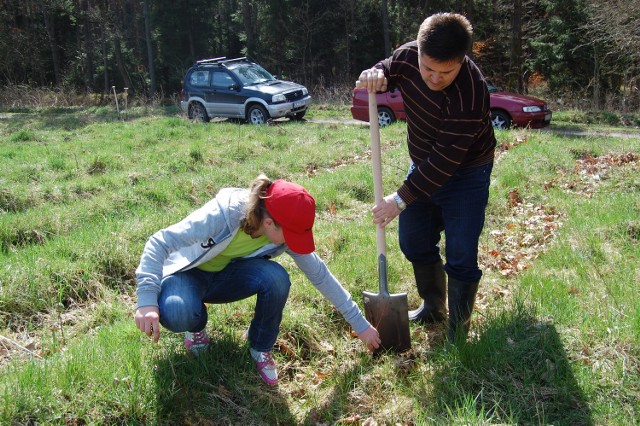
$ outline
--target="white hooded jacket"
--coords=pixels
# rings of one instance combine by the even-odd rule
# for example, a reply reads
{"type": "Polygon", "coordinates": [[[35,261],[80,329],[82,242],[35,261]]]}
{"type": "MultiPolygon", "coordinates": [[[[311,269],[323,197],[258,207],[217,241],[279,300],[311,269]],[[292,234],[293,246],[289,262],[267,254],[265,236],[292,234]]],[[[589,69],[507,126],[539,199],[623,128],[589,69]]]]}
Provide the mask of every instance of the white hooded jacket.
{"type": "MultiPolygon", "coordinates": [[[[152,235],[145,245],[136,274],[138,302],[137,308],[148,306],[157,306],[163,278],[176,272],[191,269],[215,257],[226,248],[240,229],[240,224],[245,214],[249,193],[248,189],[227,188],[221,190],[216,197],[179,222],[161,230],[152,235]]],[[[325,264],[315,253],[299,254],[292,252],[285,244],[279,245],[269,243],[245,257],[250,258],[258,257],[272,258],[286,252],[317,289],[333,304],[358,334],[367,329],[370,325],[349,293],[330,272],[325,264]]]]}

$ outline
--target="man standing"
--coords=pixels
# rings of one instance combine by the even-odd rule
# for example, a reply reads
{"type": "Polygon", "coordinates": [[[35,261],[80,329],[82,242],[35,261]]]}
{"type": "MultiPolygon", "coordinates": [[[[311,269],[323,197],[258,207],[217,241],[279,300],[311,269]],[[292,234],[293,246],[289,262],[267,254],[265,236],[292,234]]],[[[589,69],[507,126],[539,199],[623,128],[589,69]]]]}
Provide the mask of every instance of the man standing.
{"type": "Polygon", "coordinates": [[[484,77],[474,62],[467,56],[472,44],[472,26],[464,16],[451,13],[439,13],[429,17],[421,24],[417,39],[398,48],[393,55],[360,74],[359,81],[370,92],[384,91],[396,86],[402,91],[407,117],[407,143],[411,163],[406,179],[396,192],[387,196],[373,208],[373,222],[384,227],[399,214],[399,241],[402,252],[412,264],[419,296],[424,300],[418,309],[409,312],[410,320],[425,323],[446,321],[447,283],[448,276],[448,339],[453,342],[466,340],[481,273],[477,262],[479,237],[483,229],[496,141],[490,119],[490,99],[484,77]],[[440,253],[440,235],[443,230],[446,238],[444,266],[440,253]]]}

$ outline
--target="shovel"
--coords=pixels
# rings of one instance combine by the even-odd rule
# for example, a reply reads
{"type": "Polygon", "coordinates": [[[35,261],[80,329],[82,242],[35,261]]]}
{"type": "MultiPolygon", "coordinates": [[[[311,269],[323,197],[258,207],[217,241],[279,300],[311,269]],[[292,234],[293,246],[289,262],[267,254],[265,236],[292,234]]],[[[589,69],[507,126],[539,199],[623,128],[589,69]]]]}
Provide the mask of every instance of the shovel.
{"type": "MultiPolygon", "coordinates": [[[[376,225],[376,239],[378,259],[379,285],[379,293],[363,291],[365,316],[370,323],[378,330],[381,341],[381,345],[375,352],[390,350],[401,352],[411,348],[410,332],[408,317],[408,302],[406,293],[396,294],[389,294],[388,288],[385,228],[376,225]]],[[[375,203],[378,204],[383,198],[380,138],[376,97],[376,93],[368,93],[371,146],[371,153],[373,166],[374,190],[375,203]]]]}

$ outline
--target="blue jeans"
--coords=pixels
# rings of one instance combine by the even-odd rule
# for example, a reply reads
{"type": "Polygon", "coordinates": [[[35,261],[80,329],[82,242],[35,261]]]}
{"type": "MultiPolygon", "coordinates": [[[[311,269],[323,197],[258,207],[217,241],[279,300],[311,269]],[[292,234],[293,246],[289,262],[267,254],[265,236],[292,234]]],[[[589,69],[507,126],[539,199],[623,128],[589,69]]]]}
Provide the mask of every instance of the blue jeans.
{"type": "MultiPolygon", "coordinates": [[[[402,252],[410,262],[425,265],[433,264],[441,259],[439,242],[443,230],[446,238],[445,251],[445,270],[450,277],[461,281],[470,282],[478,281],[483,275],[477,264],[479,238],[483,228],[485,219],[485,210],[488,202],[490,178],[493,163],[485,165],[458,170],[450,179],[429,198],[420,198],[408,205],[399,217],[399,241],[402,252]]],[[[415,169],[412,164],[409,174],[415,169]]]]}
{"type": "Polygon", "coordinates": [[[205,328],[208,318],[207,310],[204,303],[217,304],[234,302],[257,295],[255,314],[249,329],[249,339],[252,349],[262,352],[271,351],[278,335],[284,307],[288,296],[291,283],[287,271],[277,262],[265,259],[257,258],[234,261],[220,272],[208,272],[195,268],[165,277],[161,284],[161,292],[158,299],[161,325],[172,332],[198,332],[205,328]]]}

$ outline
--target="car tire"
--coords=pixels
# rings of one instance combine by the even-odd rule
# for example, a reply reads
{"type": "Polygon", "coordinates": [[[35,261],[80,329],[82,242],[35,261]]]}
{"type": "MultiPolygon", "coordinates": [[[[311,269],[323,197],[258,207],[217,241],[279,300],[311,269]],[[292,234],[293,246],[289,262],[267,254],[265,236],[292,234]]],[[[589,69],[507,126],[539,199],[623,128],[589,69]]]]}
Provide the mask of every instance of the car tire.
{"type": "Polygon", "coordinates": [[[262,105],[256,104],[252,104],[247,111],[247,121],[251,124],[256,125],[265,124],[270,117],[266,109],[262,105]]]}
{"type": "Polygon", "coordinates": [[[491,121],[494,129],[499,130],[508,130],[511,126],[511,118],[506,112],[499,110],[491,110],[491,121]]]}
{"type": "Polygon", "coordinates": [[[189,105],[188,114],[188,118],[196,121],[205,123],[211,121],[203,105],[196,102],[189,105]]]}
{"type": "Polygon", "coordinates": [[[384,127],[391,124],[396,121],[396,118],[392,110],[386,107],[379,107],[378,110],[378,119],[379,125],[380,127],[384,127]]]}

